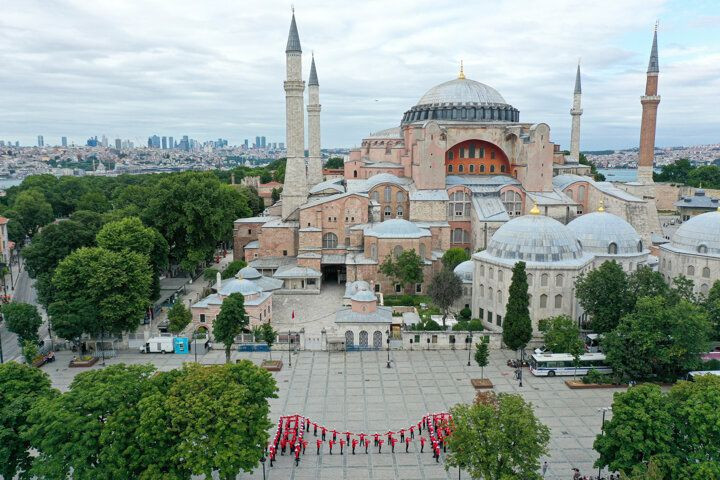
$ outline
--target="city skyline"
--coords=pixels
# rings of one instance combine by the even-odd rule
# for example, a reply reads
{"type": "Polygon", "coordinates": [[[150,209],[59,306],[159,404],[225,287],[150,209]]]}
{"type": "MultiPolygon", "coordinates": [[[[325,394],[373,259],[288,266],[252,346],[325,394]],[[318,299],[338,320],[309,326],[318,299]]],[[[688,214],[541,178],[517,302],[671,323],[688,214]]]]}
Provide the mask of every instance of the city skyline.
{"type": "MultiPolygon", "coordinates": [[[[409,3],[355,5],[308,2],[297,5],[296,12],[304,53],[315,51],[323,105],[323,147],[353,147],[368,133],[399,124],[401,116],[431,85],[455,77],[460,59],[464,60],[466,76],[496,88],[508,101],[519,108],[521,122],[548,122],[552,140],[569,149],[570,110],[577,57],[582,57],[584,124],[580,150],[633,148],[638,145],[643,79],[655,19],[660,17],[661,74],[657,146],[716,143],[718,99],[713,93],[720,87],[720,7],[709,2],[690,5],[658,0],[649,2],[614,2],[577,9],[565,1],[521,7],[504,4],[482,5],[483,35],[475,35],[478,20],[468,13],[479,9],[451,4],[420,9],[409,3]]],[[[224,12],[223,24],[217,23],[216,9],[186,8],[175,3],[162,25],[152,20],[167,7],[126,2],[121,6],[103,2],[78,4],[29,2],[0,18],[0,58],[7,67],[5,87],[0,94],[4,107],[0,115],[0,137],[32,146],[42,134],[51,145],[65,135],[71,143],[103,132],[110,138],[131,138],[139,145],[150,135],[171,131],[199,138],[228,138],[230,144],[239,145],[262,131],[267,138],[284,138],[283,78],[284,60],[273,46],[284,46],[289,6],[280,1],[224,12]]],[[[306,55],[302,72],[307,81],[310,55],[306,55]]]]}

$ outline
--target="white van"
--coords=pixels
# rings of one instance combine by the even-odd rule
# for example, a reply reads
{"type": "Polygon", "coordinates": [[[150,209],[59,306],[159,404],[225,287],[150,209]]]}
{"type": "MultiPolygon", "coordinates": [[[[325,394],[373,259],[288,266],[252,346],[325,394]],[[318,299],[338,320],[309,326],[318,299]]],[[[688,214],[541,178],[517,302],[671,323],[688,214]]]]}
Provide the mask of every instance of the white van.
{"type": "Polygon", "coordinates": [[[153,337],[155,338],[150,338],[146,344],[140,350],[141,353],[162,353],[162,354],[174,352],[174,337],[153,337]]]}

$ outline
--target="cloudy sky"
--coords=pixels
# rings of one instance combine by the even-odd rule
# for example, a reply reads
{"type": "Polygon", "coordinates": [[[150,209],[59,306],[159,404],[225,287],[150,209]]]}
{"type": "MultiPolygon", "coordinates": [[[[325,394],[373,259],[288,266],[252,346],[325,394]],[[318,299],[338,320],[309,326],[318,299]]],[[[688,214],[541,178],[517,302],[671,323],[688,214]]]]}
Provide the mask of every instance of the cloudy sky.
{"type": "MultiPolygon", "coordinates": [[[[315,52],[321,91],[323,147],[352,147],[370,132],[397,125],[403,113],[432,86],[455,77],[462,58],[467,76],[495,88],[521,112],[521,121],[549,123],[555,142],[568,146],[572,94],[576,62],[582,57],[583,85],[582,149],[634,147],[639,139],[640,104],[655,19],[660,19],[660,103],[657,143],[662,146],[720,143],[720,1],[612,0],[599,2],[516,0],[451,1],[437,0],[330,1],[294,0],[304,57],[304,76],[309,72],[310,52],[315,52]]],[[[0,28],[0,139],[35,144],[37,134],[43,134],[47,145],[59,143],[62,134],[79,143],[91,135],[128,138],[142,144],[152,134],[180,136],[186,134],[201,140],[224,137],[234,145],[263,134],[271,141],[284,141],[284,52],[290,18],[290,1],[262,0],[3,0],[0,28]]]]}

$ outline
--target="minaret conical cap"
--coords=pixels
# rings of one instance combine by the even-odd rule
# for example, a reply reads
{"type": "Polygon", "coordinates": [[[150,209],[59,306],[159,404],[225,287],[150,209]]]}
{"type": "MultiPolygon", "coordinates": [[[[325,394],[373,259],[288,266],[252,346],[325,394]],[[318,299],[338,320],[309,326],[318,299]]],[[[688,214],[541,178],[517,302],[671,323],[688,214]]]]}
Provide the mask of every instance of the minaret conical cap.
{"type": "Polygon", "coordinates": [[[315,63],[314,59],[314,55],[313,54],[312,59],[310,73],[309,77],[308,86],[319,86],[315,63]]]}
{"type": "Polygon", "coordinates": [[[577,70],[576,75],[574,93],[576,94],[580,94],[582,93],[581,84],[580,63],[578,62],[577,70]]]}
{"type": "Polygon", "coordinates": [[[292,17],[286,49],[286,53],[295,52],[302,53],[300,41],[295,18],[293,11],[292,17]]]}
{"type": "Polygon", "coordinates": [[[657,46],[657,28],[658,26],[656,22],[652,45],[650,58],[647,73],[659,73],[658,47],[657,46]]]}

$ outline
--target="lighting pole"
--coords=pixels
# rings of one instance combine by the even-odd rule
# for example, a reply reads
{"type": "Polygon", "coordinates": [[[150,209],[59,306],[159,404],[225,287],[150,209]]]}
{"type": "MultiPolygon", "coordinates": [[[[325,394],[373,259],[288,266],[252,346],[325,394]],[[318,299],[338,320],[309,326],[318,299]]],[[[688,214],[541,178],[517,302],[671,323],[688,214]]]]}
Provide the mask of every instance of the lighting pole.
{"type": "Polygon", "coordinates": [[[289,329],[288,334],[288,349],[289,367],[293,366],[292,365],[291,354],[291,348],[292,342],[291,333],[289,329]]]}
{"type": "Polygon", "coordinates": [[[102,365],[105,366],[105,362],[104,345],[104,329],[101,329],[101,347],[102,361],[102,365]]]}
{"type": "Polygon", "coordinates": [[[469,335],[466,340],[468,344],[468,357],[467,366],[470,367],[471,365],[471,358],[472,344],[472,340],[473,336],[472,335],[472,331],[470,331],[469,335]]]}
{"type": "Polygon", "coordinates": [[[523,373],[524,353],[524,348],[522,348],[521,351],[519,370],[519,376],[518,374],[519,380],[519,387],[522,387],[523,385],[522,381],[523,373]]]}
{"type": "Polygon", "coordinates": [[[0,364],[2,364],[4,363],[4,359],[2,347],[1,327],[4,320],[4,314],[0,313],[0,364]]]}
{"type": "Polygon", "coordinates": [[[195,363],[197,363],[197,332],[196,332],[193,334],[194,338],[194,345],[193,349],[194,351],[195,363]]]}
{"type": "Polygon", "coordinates": [[[263,480],[266,480],[265,469],[265,465],[266,457],[263,455],[260,460],[261,464],[262,464],[263,474],[263,480]]]}
{"type": "Polygon", "coordinates": [[[386,368],[391,368],[390,359],[390,335],[389,328],[386,332],[387,340],[386,339],[387,345],[387,363],[386,368]]]}
{"type": "MultiPolygon", "coordinates": [[[[612,407],[602,407],[597,409],[597,411],[602,413],[601,432],[601,436],[604,436],[604,425],[606,413],[607,412],[612,410],[612,407]]],[[[600,479],[602,466],[598,466],[598,479],[600,479]]]]}

